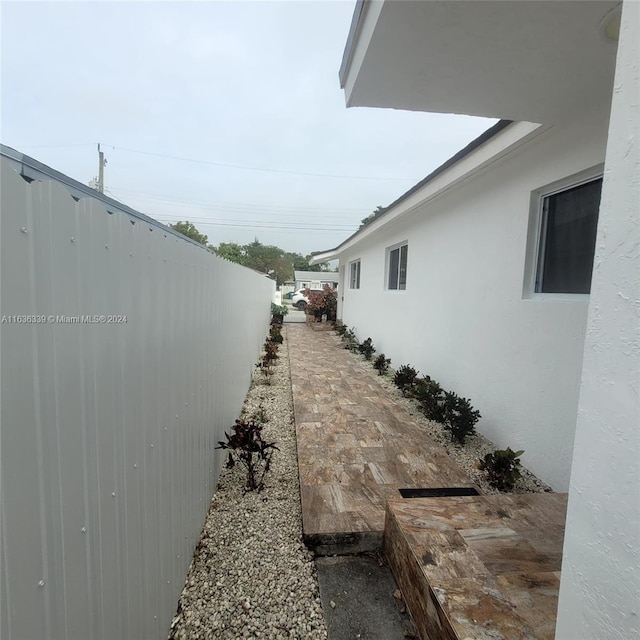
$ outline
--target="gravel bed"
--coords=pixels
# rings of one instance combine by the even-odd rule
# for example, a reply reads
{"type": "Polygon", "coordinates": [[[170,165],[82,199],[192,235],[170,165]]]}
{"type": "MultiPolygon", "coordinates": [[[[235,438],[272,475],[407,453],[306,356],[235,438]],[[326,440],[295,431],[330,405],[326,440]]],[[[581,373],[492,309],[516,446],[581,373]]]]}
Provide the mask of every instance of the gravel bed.
{"type": "Polygon", "coordinates": [[[263,431],[263,439],[276,442],[279,450],[274,453],[270,470],[265,477],[266,487],[260,492],[242,493],[246,475],[241,464],[222,471],[186,581],[170,631],[169,640],[205,639],[230,640],[245,638],[322,640],[327,638],[313,556],[302,543],[302,527],[294,419],[287,342],[279,347],[279,358],[270,384],[265,384],[262,374],[257,369],[241,417],[250,418],[262,409],[267,419],[263,431]]]}
{"type": "MultiPolygon", "coordinates": [[[[479,433],[468,437],[463,446],[453,443],[448,433],[439,422],[427,419],[421,411],[418,402],[411,398],[405,397],[393,382],[393,373],[391,369],[387,374],[380,376],[373,367],[373,361],[368,361],[361,355],[351,352],[352,357],[357,360],[362,368],[377,378],[380,383],[389,393],[391,397],[408,411],[414,421],[435,441],[443,446],[447,452],[465,472],[469,478],[483,493],[496,494],[501,493],[489,484],[483,472],[477,468],[477,462],[488,453],[497,449],[496,445],[479,433]]],[[[527,493],[548,492],[553,491],[550,487],[527,469],[521,465],[522,477],[517,481],[512,493],[527,493]]],[[[338,334],[333,334],[337,346],[342,347],[342,342],[338,334]]]]}

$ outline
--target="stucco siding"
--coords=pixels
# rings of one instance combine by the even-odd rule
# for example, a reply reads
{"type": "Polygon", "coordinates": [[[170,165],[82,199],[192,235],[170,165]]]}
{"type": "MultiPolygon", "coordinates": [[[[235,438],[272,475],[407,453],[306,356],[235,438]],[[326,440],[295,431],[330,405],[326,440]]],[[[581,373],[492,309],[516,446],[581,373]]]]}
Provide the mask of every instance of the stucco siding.
{"type": "Polygon", "coordinates": [[[340,255],[340,265],[361,259],[361,289],[353,290],[345,286],[342,318],[363,339],[370,336],[379,351],[384,351],[394,366],[409,363],[440,381],[443,386],[469,398],[483,416],[478,428],[499,446],[526,449],[522,461],[557,490],[568,489],[588,301],[585,297],[569,300],[526,298],[523,293],[531,191],[604,162],[607,118],[594,117],[564,128],[551,128],[433,201],[427,202],[340,255]],[[409,241],[407,291],[385,291],[385,248],[405,240],[409,241]]]}
{"type": "Polygon", "coordinates": [[[556,636],[558,640],[577,638],[584,640],[626,640],[640,637],[638,606],[640,602],[640,400],[638,392],[640,375],[640,254],[639,250],[640,166],[640,116],[638,75],[640,56],[640,3],[625,1],[619,48],[609,136],[587,331],[564,547],[556,636]]]}

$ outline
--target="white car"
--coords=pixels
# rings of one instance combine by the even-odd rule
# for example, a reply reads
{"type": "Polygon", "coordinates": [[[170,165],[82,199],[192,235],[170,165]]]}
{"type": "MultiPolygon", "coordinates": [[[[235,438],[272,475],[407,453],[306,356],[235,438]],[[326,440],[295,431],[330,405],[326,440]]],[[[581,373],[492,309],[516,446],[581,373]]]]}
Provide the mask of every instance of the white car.
{"type": "Polygon", "coordinates": [[[300,310],[304,310],[309,302],[308,298],[304,294],[305,287],[294,291],[291,299],[293,306],[300,310]]]}

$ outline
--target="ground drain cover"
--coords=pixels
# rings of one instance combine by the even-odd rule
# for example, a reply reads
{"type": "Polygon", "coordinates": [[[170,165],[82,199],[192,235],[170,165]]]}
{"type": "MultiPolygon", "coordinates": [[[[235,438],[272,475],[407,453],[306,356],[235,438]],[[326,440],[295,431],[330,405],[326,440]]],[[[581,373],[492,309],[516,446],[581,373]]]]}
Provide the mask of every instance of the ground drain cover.
{"type": "Polygon", "coordinates": [[[399,491],[403,498],[434,497],[472,496],[480,495],[478,491],[472,487],[445,487],[443,488],[400,488],[399,491]]]}

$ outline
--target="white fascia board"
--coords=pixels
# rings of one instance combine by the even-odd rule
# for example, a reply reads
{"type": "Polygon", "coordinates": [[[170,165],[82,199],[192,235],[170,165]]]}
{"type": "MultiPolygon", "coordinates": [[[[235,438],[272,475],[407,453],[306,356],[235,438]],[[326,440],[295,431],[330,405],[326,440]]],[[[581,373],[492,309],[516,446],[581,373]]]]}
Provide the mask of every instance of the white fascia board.
{"type": "Polygon", "coordinates": [[[409,214],[417,208],[439,197],[504,158],[512,152],[550,128],[551,126],[525,122],[518,122],[512,124],[437,176],[415,192],[390,209],[377,220],[370,223],[356,235],[334,249],[314,256],[310,264],[336,259],[341,254],[388,225],[409,214]]]}
{"type": "Polygon", "coordinates": [[[337,259],[340,251],[329,251],[315,256],[308,262],[311,266],[325,262],[337,259]]]}
{"type": "Polygon", "coordinates": [[[359,20],[353,42],[351,44],[351,50],[347,53],[349,57],[343,82],[346,106],[348,107],[352,106],[351,96],[353,92],[359,73],[361,67],[366,54],[378,20],[386,0],[365,0],[359,20]]]}

